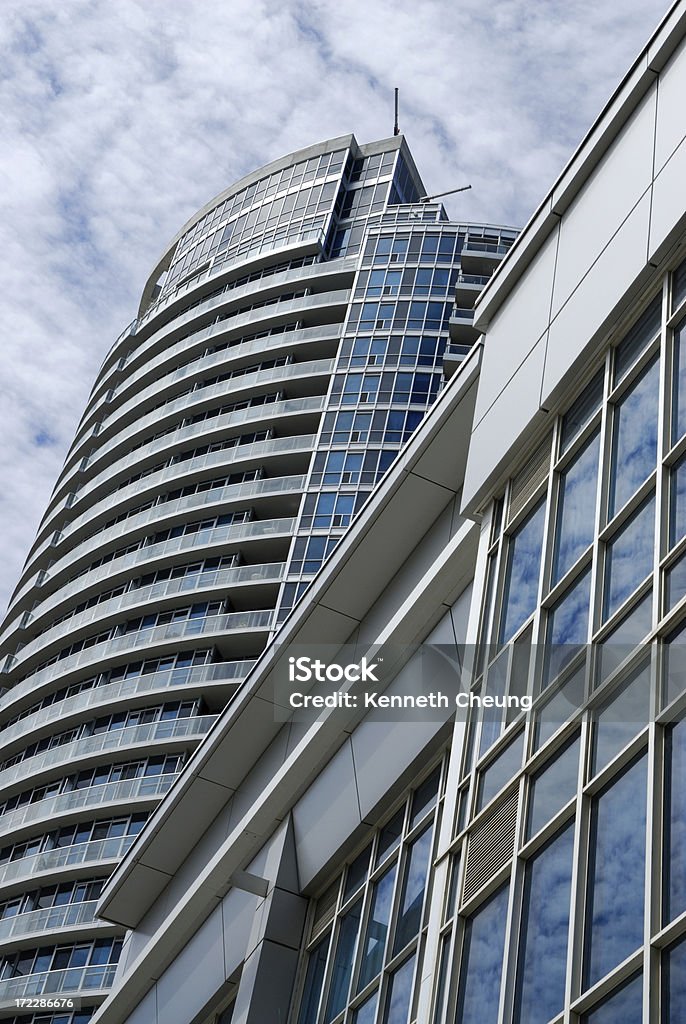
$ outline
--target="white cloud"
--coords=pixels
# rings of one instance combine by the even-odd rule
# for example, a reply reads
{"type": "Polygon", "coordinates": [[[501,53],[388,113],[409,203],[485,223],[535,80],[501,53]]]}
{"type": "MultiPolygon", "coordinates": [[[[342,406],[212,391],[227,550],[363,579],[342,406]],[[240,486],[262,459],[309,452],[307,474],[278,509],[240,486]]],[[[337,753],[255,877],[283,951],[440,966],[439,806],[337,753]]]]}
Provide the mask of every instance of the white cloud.
{"type": "Polygon", "coordinates": [[[5,0],[0,28],[0,228],[2,247],[2,338],[0,346],[0,523],[0,607],[13,588],[103,354],[136,310],[139,291],[167,241],[196,209],[242,174],[282,154],[321,139],[353,131],[364,142],[392,133],[392,87],[401,87],[401,124],[430,192],[471,182],[474,190],[448,207],[459,218],[521,224],[528,218],[664,11],[659,0],[571,0],[563,5],[550,0],[460,0],[376,0],[284,0],[278,5],[265,0],[68,0],[5,0]]]}

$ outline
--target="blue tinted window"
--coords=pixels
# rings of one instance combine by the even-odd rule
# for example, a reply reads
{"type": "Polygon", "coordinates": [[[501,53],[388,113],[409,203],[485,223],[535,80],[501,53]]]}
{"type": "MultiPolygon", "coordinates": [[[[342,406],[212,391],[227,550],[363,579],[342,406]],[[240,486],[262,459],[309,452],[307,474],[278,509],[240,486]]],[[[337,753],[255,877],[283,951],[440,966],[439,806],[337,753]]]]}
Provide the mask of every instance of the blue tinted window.
{"type": "MultiPolygon", "coordinates": [[[[642,978],[640,974],[628,981],[608,997],[589,1013],[581,1018],[582,1024],[642,1024],[643,1015],[642,1010],[642,978]]],[[[669,1018],[675,1022],[678,1018],[669,1018]]]]}
{"type": "Polygon", "coordinates": [[[655,468],[657,451],[657,428],[659,381],[659,363],[656,358],[647,367],[617,405],[615,413],[613,441],[612,469],[610,483],[610,518],[615,514],[655,468]]]}
{"type": "Polygon", "coordinates": [[[654,519],[655,507],[654,497],[652,495],[619,531],[607,545],[605,574],[604,619],[609,618],[651,572],[653,564],[654,519]]]}
{"type": "Polygon", "coordinates": [[[672,427],[672,442],[675,443],[686,431],[686,325],[683,320],[675,332],[674,339],[673,394],[672,427]]]}
{"type": "Polygon", "coordinates": [[[381,970],[391,909],[391,904],[396,871],[396,864],[374,885],[371,907],[362,952],[360,972],[358,983],[358,991],[365,987],[381,970]]]}
{"type": "Polygon", "coordinates": [[[564,1002],[573,849],[574,827],[570,825],[529,860],[526,867],[517,984],[515,1003],[515,1021],[519,1024],[544,1024],[562,1010],[564,1002]]]}
{"type": "Polygon", "coordinates": [[[511,537],[508,549],[504,599],[499,640],[504,643],[509,640],[534,610],[537,598],[545,513],[545,502],[543,499],[511,537]]]}
{"type": "Polygon", "coordinates": [[[406,1024],[410,1010],[415,957],[412,956],[390,976],[389,988],[384,1016],[384,1024],[406,1024]]]}
{"type": "Polygon", "coordinates": [[[674,607],[686,594],[686,554],[682,554],[665,573],[666,584],[665,589],[665,596],[668,610],[674,607]]]}
{"type": "Polygon", "coordinates": [[[662,962],[662,1024],[672,1024],[686,1020],[686,939],[682,940],[664,951],[662,962]]]}
{"type": "Polygon", "coordinates": [[[518,734],[479,776],[478,809],[484,807],[509,781],[520,769],[522,761],[524,737],[523,731],[518,734]]]}
{"type": "Polygon", "coordinates": [[[568,744],[555,757],[533,776],[531,784],[527,830],[527,837],[533,836],[575,795],[577,788],[580,741],[578,735],[568,744]]]}
{"type": "Polygon", "coordinates": [[[456,1019],[461,1024],[496,1024],[498,1015],[508,897],[508,887],[504,886],[466,923],[464,945],[458,998],[458,1011],[456,1019]]]}
{"type": "Polygon", "coordinates": [[[670,474],[670,517],[669,542],[671,548],[686,535],[686,455],[680,459],[670,474]]]}
{"type": "Polygon", "coordinates": [[[646,812],[647,760],[645,755],[623,773],[611,786],[593,800],[592,804],[587,903],[585,977],[586,987],[591,986],[634,951],[642,943],[644,922],[645,822],[646,812]]]}
{"type": "Polygon", "coordinates": [[[411,845],[407,861],[399,914],[394,945],[394,953],[398,953],[420,930],[421,918],[424,895],[429,869],[429,860],[431,852],[433,829],[430,827],[411,845]]]}
{"type": "Polygon", "coordinates": [[[546,643],[545,680],[546,685],[557,676],[587,641],[590,597],[591,573],[589,569],[562,595],[550,610],[546,643]]]}
{"type": "Polygon", "coordinates": [[[662,295],[660,292],[617,347],[615,353],[615,383],[619,382],[625,375],[641,354],[660,331],[662,312],[662,295]]]}
{"type": "Polygon", "coordinates": [[[666,732],[666,767],[665,771],[666,837],[663,869],[664,873],[664,924],[667,924],[686,909],[686,720],[683,720],[666,732]]]}
{"type": "Polygon", "coordinates": [[[597,431],[566,470],[561,474],[556,529],[556,539],[553,562],[553,585],[559,581],[590,544],[593,539],[600,443],[597,431]]]}
{"type": "Polygon", "coordinates": [[[378,998],[378,988],[370,998],[365,1001],[358,1009],[355,1014],[354,1019],[355,1024],[373,1024],[375,1015],[378,998]]]}
{"type": "Polygon", "coordinates": [[[593,772],[597,773],[647,724],[649,716],[651,675],[650,664],[646,662],[628,676],[602,705],[595,714],[593,753],[593,772]]]}
{"type": "Polygon", "coordinates": [[[561,436],[561,453],[565,452],[570,446],[572,442],[601,406],[604,386],[604,371],[600,370],[588,385],[563,418],[561,436]]]}
{"type": "Polygon", "coordinates": [[[333,1019],[346,1004],[352,970],[353,957],[361,915],[362,901],[358,900],[354,906],[341,920],[332,973],[325,1017],[327,1022],[333,1019]]]}
{"type": "Polygon", "coordinates": [[[677,697],[686,690],[686,627],[682,625],[677,631],[670,636],[664,650],[665,659],[664,670],[664,702],[665,706],[669,704],[677,697]]]}

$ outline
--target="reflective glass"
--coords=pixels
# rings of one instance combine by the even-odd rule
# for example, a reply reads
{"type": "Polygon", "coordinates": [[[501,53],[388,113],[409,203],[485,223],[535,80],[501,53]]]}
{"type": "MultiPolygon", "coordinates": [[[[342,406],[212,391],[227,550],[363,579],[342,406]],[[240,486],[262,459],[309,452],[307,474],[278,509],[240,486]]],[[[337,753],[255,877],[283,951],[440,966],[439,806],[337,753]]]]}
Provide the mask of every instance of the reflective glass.
{"type": "Polygon", "coordinates": [[[597,646],[599,654],[597,672],[596,687],[609,677],[625,660],[650,631],[652,623],[652,590],[645,595],[621,618],[619,622],[597,646]]]}
{"type": "Polygon", "coordinates": [[[654,299],[625,337],[618,345],[615,351],[614,370],[615,385],[622,379],[641,354],[656,337],[660,330],[662,315],[662,293],[660,292],[654,299]]]}
{"type": "Polygon", "coordinates": [[[686,535],[686,456],[683,456],[674,467],[670,475],[670,505],[669,528],[669,541],[670,549],[686,535]]]}
{"type": "Polygon", "coordinates": [[[588,623],[590,600],[591,572],[589,567],[579,578],[558,600],[549,613],[547,633],[544,680],[547,686],[578,653],[588,638],[588,623]]]}
{"type": "Polygon", "coordinates": [[[592,802],[586,922],[585,985],[590,987],[635,950],[643,941],[644,917],[645,828],[646,810],[647,759],[644,755],[626,770],[592,802]]]}
{"type": "Polygon", "coordinates": [[[433,1018],[433,1024],[442,1024],[448,993],[447,983],[449,971],[450,958],[449,956],[451,935],[449,931],[443,937],[441,941],[441,950],[440,954],[436,1000],[433,1018]]]}
{"type": "Polygon", "coordinates": [[[381,831],[379,838],[376,857],[376,864],[377,866],[399,846],[403,828],[404,816],[404,808],[396,813],[393,817],[381,831]]]}
{"type": "Polygon", "coordinates": [[[378,998],[378,988],[369,999],[367,999],[358,1009],[355,1014],[354,1019],[355,1024],[373,1024],[375,1015],[378,998]]]}
{"type": "Polygon", "coordinates": [[[664,924],[666,925],[686,909],[686,719],[666,731],[665,742],[665,808],[666,830],[663,869],[664,924]]]}
{"type": "Polygon", "coordinates": [[[429,863],[432,844],[433,830],[430,826],[410,846],[407,857],[401,902],[394,943],[394,954],[398,953],[420,931],[422,910],[426,884],[429,873],[429,863]]]}
{"type": "Polygon", "coordinates": [[[536,834],[576,793],[577,787],[580,741],[578,735],[570,742],[549,762],[534,775],[531,782],[527,828],[527,839],[536,834]]]}
{"type": "Polygon", "coordinates": [[[686,594],[686,553],[683,553],[665,572],[665,594],[666,610],[671,610],[686,594]]]}
{"type": "Polygon", "coordinates": [[[672,1024],[686,1020],[686,938],[682,940],[664,951],[662,955],[662,1024],[672,1024]]]}
{"type": "Polygon", "coordinates": [[[686,431],[686,322],[682,322],[674,332],[674,351],[672,408],[672,443],[676,443],[686,431]]]}
{"type": "Polygon", "coordinates": [[[363,989],[381,970],[390,916],[394,884],[396,872],[396,864],[374,885],[373,893],[364,942],[362,947],[361,964],[357,990],[363,989]]]}
{"type": "Polygon", "coordinates": [[[677,631],[670,635],[664,649],[663,695],[664,701],[664,707],[668,705],[686,690],[686,626],[682,625],[677,631]]]}
{"type": "Polygon", "coordinates": [[[550,699],[541,708],[537,715],[535,739],[536,750],[540,748],[555,734],[562,724],[570,719],[579,709],[584,702],[585,694],[585,681],[586,663],[582,660],[580,665],[565,679],[550,699]]]}
{"type": "Polygon", "coordinates": [[[593,1010],[581,1017],[581,1024],[642,1024],[643,1018],[643,980],[640,974],[637,974],[609,996],[593,1010]]]}
{"type": "Polygon", "coordinates": [[[648,722],[650,711],[650,693],[651,677],[650,662],[645,662],[628,676],[600,707],[594,715],[594,734],[592,767],[593,775],[606,766],[612,759],[648,722]]]}
{"type": "Polygon", "coordinates": [[[356,892],[366,879],[371,852],[371,843],[348,867],[343,899],[343,903],[356,892]]]}
{"type": "Polygon", "coordinates": [[[555,544],[553,560],[552,585],[556,584],[589,546],[593,540],[600,443],[599,432],[596,432],[568,467],[560,475],[555,544]]]}
{"type": "Polygon", "coordinates": [[[440,778],[440,766],[418,787],[414,794],[412,805],[410,828],[414,827],[428,812],[435,804],[437,797],[440,778]]]}
{"type": "Polygon", "coordinates": [[[609,618],[651,572],[653,564],[653,553],[655,500],[651,496],[607,544],[605,572],[604,619],[609,618]]]}
{"type": "Polygon", "coordinates": [[[508,886],[503,886],[488,901],[466,924],[456,1020],[460,1024],[497,1024],[504,951],[504,944],[508,897],[508,886]]]}
{"type": "Polygon", "coordinates": [[[524,744],[524,734],[521,730],[517,735],[488,766],[479,773],[477,810],[481,810],[512,778],[521,767],[524,744]]]}
{"type": "Polygon", "coordinates": [[[332,1020],[343,1008],[347,1001],[352,969],[353,957],[360,920],[362,905],[362,901],[358,900],[348,913],[341,919],[325,1016],[327,1022],[332,1020]]]}
{"type": "Polygon", "coordinates": [[[564,1001],[574,833],[574,826],[570,825],[526,863],[523,909],[515,1001],[515,1021],[519,1024],[544,1024],[562,1010],[564,1001]]]}
{"type": "Polygon", "coordinates": [[[561,440],[561,455],[565,452],[584,427],[601,407],[604,387],[604,370],[600,370],[564,416],[562,421],[561,440]]]}
{"type": "Polygon", "coordinates": [[[615,514],[655,468],[657,452],[657,432],[659,381],[659,361],[654,359],[618,403],[615,409],[613,437],[612,466],[610,482],[609,511],[610,519],[615,514]]]}
{"type": "Polygon", "coordinates": [[[499,641],[502,643],[508,641],[533,612],[537,599],[545,514],[545,502],[543,499],[528,517],[511,536],[508,547],[507,565],[499,641]]]}
{"type": "Polygon", "coordinates": [[[412,956],[390,976],[389,986],[384,1017],[384,1024],[406,1024],[410,1010],[415,956],[412,956]]]}

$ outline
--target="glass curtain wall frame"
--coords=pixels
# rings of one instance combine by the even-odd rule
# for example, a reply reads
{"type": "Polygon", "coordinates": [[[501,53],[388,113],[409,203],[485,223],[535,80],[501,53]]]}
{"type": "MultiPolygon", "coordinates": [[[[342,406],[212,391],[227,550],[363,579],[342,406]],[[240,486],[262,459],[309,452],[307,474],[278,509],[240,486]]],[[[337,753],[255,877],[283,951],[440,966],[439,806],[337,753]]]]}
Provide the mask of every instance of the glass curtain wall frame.
{"type": "Polygon", "coordinates": [[[535,709],[510,721],[502,711],[496,728],[473,717],[462,757],[453,839],[452,914],[442,925],[433,1024],[454,1024],[465,980],[460,971],[467,929],[499,888],[510,885],[498,1022],[528,1021],[526,967],[530,928],[525,928],[528,894],[535,891],[536,866],[565,834],[575,834],[570,870],[563,994],[557,1011],[549,1005],[540,1022],[557,1021],[571,1011],[573,1022],[615,1020],[629,990],[654,1021],[677,1020],[658,1013],[657,992],[670,986],[675,1007],[682,996],[673,978],[686,941],[686,900],[679,878],[681,840],[686,838],[686,783],[681,782],[686,732],[686,573],[686,535],[683,464],[686,447],[686,352],[686,305],[683,287],[675,305],[676,281],[686,276],[686,263],[656,285],[635,322],[615,336],[583,387],[543,440],[549,461],[529,472],[527,500],[521,502],[514,477],[488,511],[491,529],[482,533],[485,555],[479,633],[482,643],[475,659],[474,687],[508,692],[516,663],[515,648],[531,646],[528,680],[535,709]],[[513,540],[542,500],[547,508],[540,563],[535,566],[539,598],[510,637],[505,635],[506,572],[511,565],[513,540]],[[512,848],[479,891],[465,895],[471,837],[510,801],[517,803],[512,848]],[[595,487],[587,485],[586,522],[577,522],[579,543],[567,544],[569,559],[559,557],[568,476],[594,444],[597,448],[595,487]],[[622,839],[623,878],[635,878],[636,901],[626,900],[621,939],[602,934],[603,900],[611,907],[625,897],[615,879],[603,876],[593,854],[606,861],[596,843],[614,834],[622,839]],[[523,734],[523,760],[503,773],[501,788],[480,799],[485,778],[507,760],[515,738],[523,734]],[[571,617],[568,638],[559,632],[564,599],[583,586],[588,603],[582,625],[578,606],[571,617]],[[627,439],[621,412],[644,389],[634,437],[627,439]],[[636,531],[640,541],[622,555],[619,541],[644,514],[651,528],[636,531]],[[557,660],[550,658],[550,637],[568,647],[557,660]],[[629,466],[630,481],[617,487],[611,476],[629,466]]]}

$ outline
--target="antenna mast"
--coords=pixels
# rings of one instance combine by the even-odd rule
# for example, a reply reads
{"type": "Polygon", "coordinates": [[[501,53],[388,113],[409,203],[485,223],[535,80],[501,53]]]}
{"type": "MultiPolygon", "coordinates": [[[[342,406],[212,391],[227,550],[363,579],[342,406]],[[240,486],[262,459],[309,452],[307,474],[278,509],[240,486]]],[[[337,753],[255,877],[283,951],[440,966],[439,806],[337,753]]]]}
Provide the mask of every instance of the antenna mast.
{"type": "Polygon", "coordinates": [[[398,121],[399,99],[399,90],[397,86],[394,90],[395,106],[395,111],[394,130],[393,132],[394,136],[398,136],[400,133],[398,121]]]}

